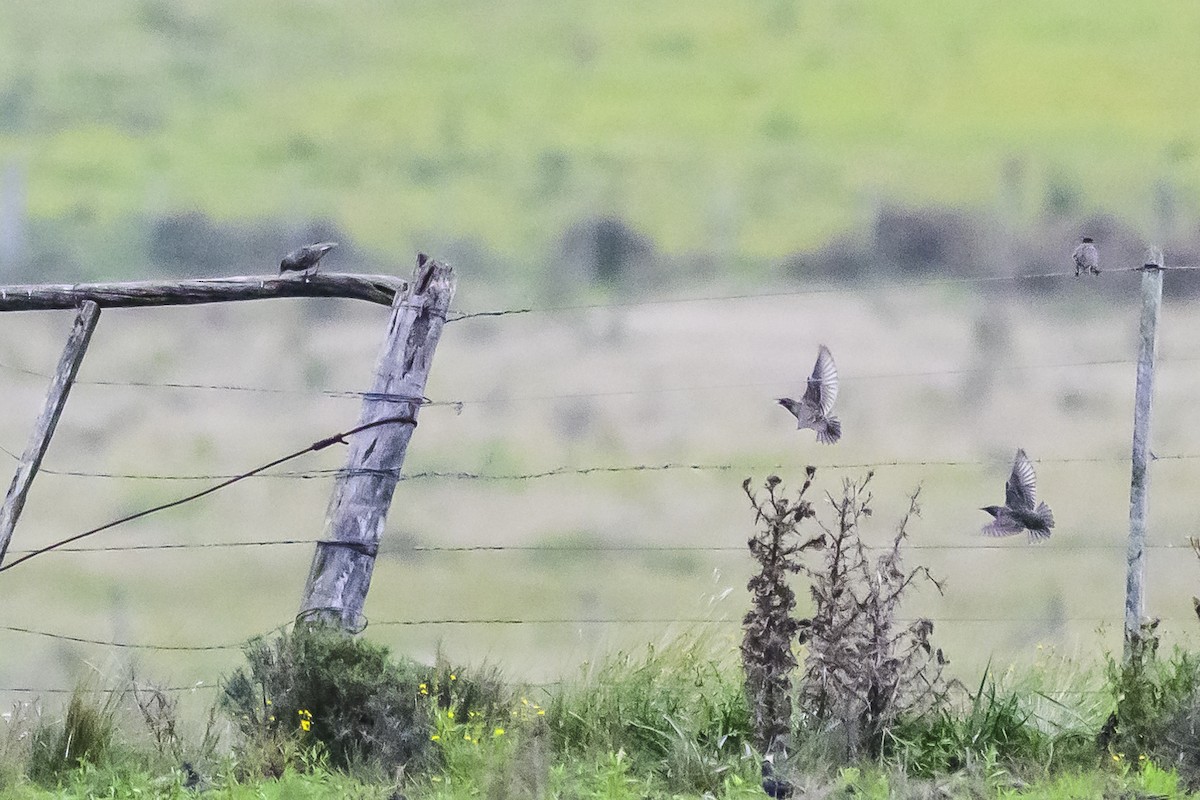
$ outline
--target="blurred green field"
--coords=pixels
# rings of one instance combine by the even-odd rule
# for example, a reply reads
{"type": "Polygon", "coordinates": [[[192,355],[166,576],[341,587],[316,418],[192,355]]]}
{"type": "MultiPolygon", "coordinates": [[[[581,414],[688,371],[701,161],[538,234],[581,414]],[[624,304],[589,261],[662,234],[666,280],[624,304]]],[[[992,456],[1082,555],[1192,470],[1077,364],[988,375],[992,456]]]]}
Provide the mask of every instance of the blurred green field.
{"type": "MultiPolygon", "coordinates": [[[[1083,288],[1038,301],[983,284],[952,292],[908,288],[541,313],[452,323],[443,337],[427,394],[464,405],[427,407],[409,453],[408,469],[515,474],[554,468],[668,463],[728,465],[728,470],[615,473],[521,481],[415,480],[399,484],[367,606],[368,636],[429,661],[440,646],[456,661],[497,662],[516,680],[553,680],[605,652],[638,647],[709,619],[736,647],[751,563],[742,549],[753,522],[740,482],[775,472],[797,485],[807,464],[818,464],[818,489],[831,492],[866,468],[820,466],[929,462],[877,468],[872,538],[888,538],[914,487],[921,485],[923,516],[912,528],[911,564],[926,564],[947,583],[945,597],[924,590],[906,611],[939,621],[934,637],[969,684],[985,666],[1032,659],[1045,644],[1090,662],[1121,639],[1138,277],[1104,277],[1129,297],[1125,306],[1090,303],[1083,288]],[[1037,460],[1042,495],[1052,506],[1059,524],[1047,545],[980,539],[981,506],[998,502],[1017,445],[1037,460]],[[821,340],[833,349],[844,382],[838,408],[847,434],[836,448],[818,447],[771,399],[798,390],[821,340]],[[421,552],[416,545],[729,546],[730,552],[421,552]],[[403,620],[484,619],[657,620],[644,623],[404,625],[403,620]]],[[[318,390],[366,388],[387,310],[362,304],[282,301],[184,309],[105,311],[45,464],[46,469],[113,473],[206,474],[238,473],[354,423],[358,401],[322,396],[318,390]],[[228,384],[290,390],[280,393],[95,385],[95,380],[228,384]]],[[[290,546],[47,554],[4,574],[1,624],[107,640],[189,646],[232,643],[285,622],[296,612],[313,545],[290,546]]],[[[1190,635],[1196,623],[1191,604],[1200,571],[1185,539],[1196,532],[1194,498],[1200,458],[1200,437],[1191,411],[1200,376],[1190,344],[1200,332],[1200,313],[1183,303],[1165,308],[1154,428],[1147,611],[1163,617],[1168,642],[1190,635]]],[[[88,540],[87,545],[218,542],[319,537],[331,481],[263,477],[88,540]]],[[[134,664],[141,675],[175,686],[214,681],[240,661],[237,649],[197,652],[116,650],[0,630],[0,689],[66,687],[88,664],[112,674],[134,664]]],[[[197,482],[108,479],[42,474],[14,538],[13,551],[37,546],[205,485],[197,482]]],[[[50,371],[70,323],[69,313],[0,315],[1,446],[18,453],[40,406],[45,381],[18,370],[50,371]]],[[[295,466],[304,470],[341,466],[342,453],[330,450],[295,466]]]]}
{"type": "Polygon", "coordinates": [[[269,2],[118,0],[101,5],[15,0],[0,5],[0,157],[25,166],[33,225],[53,222],[78,237],[80,269],[109,276],[126,271],[134,227],[147,217],[198,210],[218,220],[331,220],[368,249],[391,254],[452,245],[485,248],[512,268],[508,280],[551,258],[566,227],[593,214],[614,214],[628,220],[667,253],[714,252],[728,259],[772,259],[817,245],[868,217],[879,202],[995,207],[1027,220],[1047,210],[1112,211],[1137,226],[1152,227],[1164,187],[1190,218],[1196,215],[1200,159],[1193,104],[1200,67],[1200,8],[1185,0],[1132,5],[1118,2],[984,3],[772,0],[747,6],[710,2],[371,2],[269,2]]]}

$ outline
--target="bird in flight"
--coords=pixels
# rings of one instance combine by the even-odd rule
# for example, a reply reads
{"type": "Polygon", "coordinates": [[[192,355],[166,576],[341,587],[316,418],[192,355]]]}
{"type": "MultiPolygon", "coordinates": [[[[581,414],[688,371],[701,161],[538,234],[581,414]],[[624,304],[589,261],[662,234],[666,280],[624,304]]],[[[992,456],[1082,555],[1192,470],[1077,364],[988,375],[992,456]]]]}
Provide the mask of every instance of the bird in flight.
{"type": "Polygon", "coordinates": [[[1084,236],[1071,254],[1076,268],[1075,276],[1078,277],[1085,272],[1095,275],[1100,274],[1098,251],[1091,237],[1084,236]]]}
{"type": "Polygon", "coordinates": [[[805,393],[801,399],[781,398],[776,401],[797,418],[797,429],[814,429],[819,443],[835,444],[841,438],[842,428],[840,421],[830,414],[838,393],[838,376],[831,353],[825,345],[821,345],[812,374],[808,379],[805,393]]]}
{"type": "Polygon", "coordinates": [[[983,533],[990,536],[1009,536],[1028,530],[1031,540],[1035,541],[1049,539],[1055,518],[1045,502],[1037,503],[1036,492],[1036,476],[1031,462],[1023,449],[1016,452],[1011,474],[1006,484],[1005,506],[990,506],[981,508],[995,519],[981,529],[983,533]]]}
{"type": "Polygon", "coordinates": [[[299,248],[287,254],[280,263],[280,274],[293,271],[302,272],[307,276],[316,272],[320,261],[324,255],[337,246],[337,242],[321,242],[299,248]]]}

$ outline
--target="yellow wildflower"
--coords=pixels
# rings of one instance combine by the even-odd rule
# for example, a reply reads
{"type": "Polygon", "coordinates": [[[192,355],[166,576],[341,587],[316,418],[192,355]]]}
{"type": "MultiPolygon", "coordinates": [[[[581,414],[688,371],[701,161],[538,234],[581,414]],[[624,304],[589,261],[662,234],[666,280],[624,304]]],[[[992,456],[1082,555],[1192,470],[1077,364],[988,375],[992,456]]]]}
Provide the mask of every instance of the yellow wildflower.
{"type": "Polygon", "coordinates": [[[505,729],[501,727],[496,727],[493,733],[493,737],[499,737],[505,734],[505,729]]]}
{"type": "Polygon", "coordinates": [[[448,719],[454,719],[455,715],[453,710],[448,710],[446,715],[448,719]]]}
{"type": "Polygon", "coordinates": [[[433,734],[431,737],[431,741],[439,741],[441,737],[437,734],[433,734]]]}

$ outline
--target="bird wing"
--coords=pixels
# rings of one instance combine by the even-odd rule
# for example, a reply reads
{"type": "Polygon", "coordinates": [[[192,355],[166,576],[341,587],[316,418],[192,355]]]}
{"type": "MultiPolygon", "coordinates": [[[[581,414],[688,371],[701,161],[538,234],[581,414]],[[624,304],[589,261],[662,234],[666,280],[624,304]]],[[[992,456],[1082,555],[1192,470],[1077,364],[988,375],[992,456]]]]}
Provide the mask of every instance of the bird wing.
{"type": "Polygon", "coordinates": [[[1075,264],[1080,266],[1084,266],[1084,244],[1081,243],[1076,246],[1072,253],[1072,258],[1075,264]]]}
{"type": "Polygon", "coordinates": [[[982,527],[981,531],[985,535],[995,537],[1001,537],[1015,535],[1026,529],[1022,524],[1011,517],[1002,514],[992,522],[982,527]]]}
{"type": "Polygon", "coordinates": [[[1006,505],[1011,508],[1021,508],[1033,510],[1036,502],[1036,476],[1031,463],[1023,449],[1019,449],[1016,454],[1013,465],[1011,474],[1006,484],[1006,505]]]}
{"type": "Polygon", "coordinates": [[[820,410],[823,416],[830,413],[838,394],[838,374],[831,353],[825,345],[821,345],[813,371],[807,382],[807,387],[804,398],[811,406],[820,410]]]}

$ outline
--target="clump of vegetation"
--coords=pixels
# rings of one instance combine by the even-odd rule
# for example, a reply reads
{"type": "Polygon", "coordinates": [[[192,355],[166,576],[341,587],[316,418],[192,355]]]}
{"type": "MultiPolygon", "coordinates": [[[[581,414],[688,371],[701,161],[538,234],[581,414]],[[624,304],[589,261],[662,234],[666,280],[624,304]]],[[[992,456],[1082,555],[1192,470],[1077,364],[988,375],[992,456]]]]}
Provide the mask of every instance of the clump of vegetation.
{"type": "Polygon", "coordinates": [[[1060,740],[1039,728],[1026,701],[1016,691],[1002,691],[986,671],[978,688],[970,697],[964,708],[945,705],[922,715],[905,715],[889,728],[883,754],[885,758],[901,767],[905,774],[920,777],[931,777],[980,766],[987,775],[998,775],[1002,765],[1028,763],[1040,766],[1048,765],[1060,740]]]}
{"type": "Polygon", "coordinates": [[[816,470],[808,466],[806,480],[794,499],[787,499],[780,478],[773,475],[765,480],[766,498],[761,500],[750,489],[751,479],[743,481],[743,489],[755,511],[755,523],[762,529],[748,541],[749,549],[759,568],[746,585],[751,595],[751,608],[743,619],[744,634],[741,649],[746,691],[756,746],[763,753],[782,752],[788,744],[792,721],[791,675],[798,664],[791,646],[802,626],[792,613],[796,605],[795,593],[788,583],[788,576],[806,570],[800,557],[806,550],[824,546],[823,534],[805,539],[800,530],[801,524],[815,514],[805,497],[816,470]]]}
{"type": "Polygon", "coordinates": [[[1126,657],[1120,662],[1109,656],[1106,663],[1108,691],[1112,694],[1115,710],[1097,738],[1097,742],[1115,762],[1139,769],[1149,762],[1174,765],[1191,786],[1200,786],[1200,697],[1200,656],[1177,648],[1167,660],[1159,657],[1158,619],[1142,623],[1138,634],[1131,639],[1126,657]]]}
{"type": "Polygon", "coordinates": [[[264,759],[264,772],[279,775],[296,751],[289,746],[297,742],[317,748],[327,754],[330,765],[342,768],[361,762],[374,762],[390,770],[399,765],[428,763],[433,722],[427,687],[431,680],[429,668],[391,659],[387,648],[324,626],[304,626],[271,642],[257,639],[245,648],[248,667],[235,671],[225,682],[221,705],[236,721],[249,749],[256,749],[264,759]]]}
{"type": "Polygon", "coordinates": [[[832,525],[823,525],[825,548],[821,565],[803,570],[811,580],[810,592],[814,603],[813,615],[801,624],[801,641],[808,645],[799,697],[801,729],[809,733],[818,732],[825,744],[838,741],[832,734],[838,733],[845,757],[879,757],[894,725],[904,716],[935,712],[944,706],[948,690],[942,674],[947,661],[940,648],[932,647],[933,622],[923,617],[903,626],[897,616],[905,595],[919,581],[931,583],[940,593],[942,586],[924,566],[905,569],[901,551],[911,519],[919,514],[919,490],[914,493],[890,543],[877,558],[870,558],[861,535],[861,522],[872,515],[870,485],[873,472],[860,481],[844,480],[841,498],[828,497],[836,512],[832,525]]]}
{"type": "Polygon", "coordinates": [[[650,647],[642,656],[620,653],[586,668],[580,677],[559,687],[547,700],[544,716],[554,754],[567,762],[607,759],[612,753],[623,753],[623,761],[608,766],[656,775],[674,792],[719,792],[730,774],[737,772],[753,738],[748,709],[733,660],[706,634],[681,636],[660,647],[650,647]]]}
{"type": "Polygon", "coordinates": [[[53,787],[67,774],[85,764],[94,765],[102,764],[113,749],[123,692],[97,690],[89,679],[78,685],[72,693],[62,718],[54,721],[42,715],[33,729],[29,752],[28,774],[35,782],[53,787]]]}

